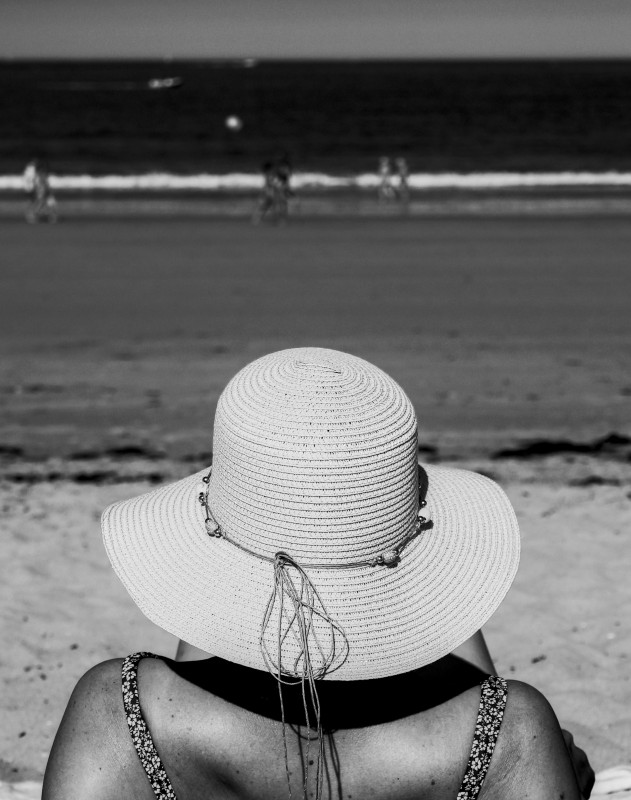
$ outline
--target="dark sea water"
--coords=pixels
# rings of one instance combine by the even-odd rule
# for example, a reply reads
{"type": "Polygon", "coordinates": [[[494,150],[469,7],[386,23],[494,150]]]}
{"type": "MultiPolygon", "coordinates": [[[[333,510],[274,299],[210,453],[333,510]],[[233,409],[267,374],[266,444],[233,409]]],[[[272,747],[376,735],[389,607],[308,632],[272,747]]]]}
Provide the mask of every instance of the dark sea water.
{"type": "Polygon", "coordinates": [[[73,174],[137,173],[156,170],[183,173],[257,172],[263,160],[287,152],[297,169],[339,174],[374,171],[379,155],[404,156],[414,172],[631,170],[631,61],[315,61],[209,62],[4,62],[0,62],[0,174],[18,174],[33,155],[47,160],[54,172],[73,174]],[[150,90],[148,80],[169,77],[182,78],[180,88],[150,90]],[[228,130],[224,120],[234,114],[244,123],[241,130],[228,130]]]}

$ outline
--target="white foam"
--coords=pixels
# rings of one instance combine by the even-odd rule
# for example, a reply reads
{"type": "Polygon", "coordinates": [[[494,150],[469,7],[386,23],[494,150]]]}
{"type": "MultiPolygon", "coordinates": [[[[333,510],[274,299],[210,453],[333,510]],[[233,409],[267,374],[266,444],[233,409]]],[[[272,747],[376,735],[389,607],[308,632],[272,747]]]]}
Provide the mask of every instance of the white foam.
{"type": "MultiPolygon", "coordinates": [[[[530,172],[414,173],[409,176],[409,186],[416,190],[461,190],[479,191],[505,189],[558,188],[582,188],[631,187],[631,172],[566,172],[540,173],[530,172]]],[[[82,174],[76,175],[50,174],[51,187],[56,190],[117,192],[152,191],[259,191],[263,184],[262,175],[254,173],[201,174],[185,175],[162,172],[122,175],[117,174],[101,175],[82,174]]],[[[292,178],[292,188],[317,190],[346,189],[375,190],[380,184],[380,177],[373,173],[350,175],[334,175],[316,172],[296,172],[292,178]]],[[[0,175],[0,191],[24,191],[23,175],[0,175]]]]}

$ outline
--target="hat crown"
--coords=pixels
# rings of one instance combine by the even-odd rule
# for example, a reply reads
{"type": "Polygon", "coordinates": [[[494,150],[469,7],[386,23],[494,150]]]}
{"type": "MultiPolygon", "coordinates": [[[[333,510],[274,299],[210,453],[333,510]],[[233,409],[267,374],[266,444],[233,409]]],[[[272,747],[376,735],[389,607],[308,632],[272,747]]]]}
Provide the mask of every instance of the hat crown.
{"type": "Polygon", "coordinates": [[[322,348],[300,348],[276,352],[250,363],[230,381],[220,398],[215,418],[212,473],[208,499],[216,520],[231,539],[263,557],[272,558],[280,550],[305,563],[344,565],[375,557],[398,544],[414,527],[418,507],[417,448],[417,421],[411,402],[395,381],[372,364],[351,355],[322,348]]]}

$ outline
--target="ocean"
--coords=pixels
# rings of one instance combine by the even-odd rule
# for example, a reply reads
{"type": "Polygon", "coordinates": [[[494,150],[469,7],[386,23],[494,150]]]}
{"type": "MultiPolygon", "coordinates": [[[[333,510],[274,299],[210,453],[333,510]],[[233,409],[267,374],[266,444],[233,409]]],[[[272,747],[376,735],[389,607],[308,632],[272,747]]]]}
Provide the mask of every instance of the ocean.
{"type": "Polygon", "coordinates": [[[303,185],[374,187],[379,157],[406,158],[413,188],[474,188],[516,186],[628,186],[631,182],[631,60],[436,61],[244,61],[1,61],[0,71],[0,189],[17,189],[25,163],[34,156],[47,162],[58,188],[79,189],[179,188],[184,189],[257,188],[260,184],[260,166],[265,160],[287,156],[303,185]]]}

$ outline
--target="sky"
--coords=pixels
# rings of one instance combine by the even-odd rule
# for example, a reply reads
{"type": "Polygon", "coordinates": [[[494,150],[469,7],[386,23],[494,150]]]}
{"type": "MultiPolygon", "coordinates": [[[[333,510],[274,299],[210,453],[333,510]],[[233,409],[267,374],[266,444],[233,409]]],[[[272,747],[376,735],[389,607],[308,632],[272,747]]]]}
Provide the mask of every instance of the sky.
{"type": "Polygon", "coordinates": [[[284,58],[306,57],[377,58],[470,57],[631,57],[631,0],[0,0],[0,58],[38,57],[183,57],[202,58],[241,57],[284,58]]]}

